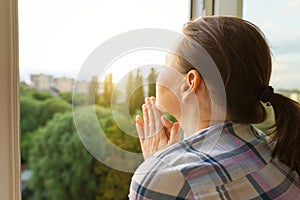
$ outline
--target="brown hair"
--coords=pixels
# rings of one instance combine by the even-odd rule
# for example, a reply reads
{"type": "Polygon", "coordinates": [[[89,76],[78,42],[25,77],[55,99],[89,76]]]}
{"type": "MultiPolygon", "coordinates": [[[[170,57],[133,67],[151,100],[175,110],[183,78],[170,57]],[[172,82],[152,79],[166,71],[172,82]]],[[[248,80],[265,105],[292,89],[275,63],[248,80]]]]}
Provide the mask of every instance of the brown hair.
{"type": "MultiPolygon", "coordinates": [[[[239,123],[262,123],[266,118],[266,111],[260,99],[263,89],[267,87],[270,79],[272,66],[271,55],[269,47],[262,32],[253,24],[247,21],[237,18],[231,17],[203,17],[187,23],[183,31],[186,37],[191,38],[199,43],[209,54],[217,66],[224,83],[227,99],[227,119],[239,123]]],[[[274,146],[272,156],[276,157],[294,170],[300,173],[300,148],[296,145],[300,145],[300,105],[296,102],[280,94],[274,93],[269,100],[274,110],[275,118],[275,128],[273,140],[274,146]]],[[[201,68],[199,72],[201,75],[201,68]]]]}

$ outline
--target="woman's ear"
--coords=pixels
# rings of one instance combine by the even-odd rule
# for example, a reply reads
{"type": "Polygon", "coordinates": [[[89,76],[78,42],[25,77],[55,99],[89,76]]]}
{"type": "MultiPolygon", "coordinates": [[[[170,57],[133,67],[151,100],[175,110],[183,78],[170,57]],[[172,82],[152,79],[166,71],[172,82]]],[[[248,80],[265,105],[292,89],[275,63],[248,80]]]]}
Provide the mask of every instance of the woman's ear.
{"type": "Polygon", "coordinates": [[[192,96],[196,94],[197,90],[199,90],[202,82],[202,78],[199,73],[198,71],[193,69],[188,72],[185,78],[185,80],[182,86],[181,85],[181,90],[182,102],[184,103],[188,102],[188,101],[192,96]]]}

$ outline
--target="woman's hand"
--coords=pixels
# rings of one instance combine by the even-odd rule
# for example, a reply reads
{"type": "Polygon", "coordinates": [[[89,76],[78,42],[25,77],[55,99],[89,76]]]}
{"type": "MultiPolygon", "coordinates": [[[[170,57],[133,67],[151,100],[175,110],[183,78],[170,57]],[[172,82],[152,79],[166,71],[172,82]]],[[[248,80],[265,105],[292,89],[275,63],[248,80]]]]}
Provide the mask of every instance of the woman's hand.
{"type": "Polygon", "coordinates": [[[150,97],[152,98],[147,97],[142,107],[143,112],[144,122],[139,114],[136,118],[136,126],[140,141],[144,158],[146,159],[152,155],[156,152],[165,148],[171,145],[180,141],[180,127],[179,122],[174,123],[168,120],[158,108],[155,104],[155,97],[150,97]]]}

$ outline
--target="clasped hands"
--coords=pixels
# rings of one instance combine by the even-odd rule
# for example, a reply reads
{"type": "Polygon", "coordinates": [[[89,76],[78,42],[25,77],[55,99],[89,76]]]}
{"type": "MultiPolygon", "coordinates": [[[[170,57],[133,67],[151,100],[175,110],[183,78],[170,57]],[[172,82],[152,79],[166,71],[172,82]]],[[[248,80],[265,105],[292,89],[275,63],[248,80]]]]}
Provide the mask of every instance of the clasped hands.
{"type": "Polygon", "coordinates": [[[167,119],[162,112],[155,103],[157,99],[154,97],[147,97],[145,100],[145,104],[143,104],[142,109],[144,121],[139,114],[136,118],[136,126],[141,145],[142,150],[144,159],[146,159],[154,154],[154,153],[180,141],[180,125],[178,121],[174,123],[167,119]]]}

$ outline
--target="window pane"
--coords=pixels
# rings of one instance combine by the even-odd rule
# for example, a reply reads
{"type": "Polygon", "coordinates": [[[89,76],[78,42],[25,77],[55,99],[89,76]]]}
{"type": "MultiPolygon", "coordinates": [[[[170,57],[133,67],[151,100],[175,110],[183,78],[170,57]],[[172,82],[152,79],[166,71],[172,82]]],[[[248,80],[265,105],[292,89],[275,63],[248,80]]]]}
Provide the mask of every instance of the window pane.
{"type": "MultiPolygon", "coordinates": [[[[159,28],[171,30],[180,33],[184,23],[188,22],[190,9],[189,0],[129,0],[125,1],[73,0],[19,0],[19,26],[21,89],[20,101],[21,105],[21,137],[22,165],[22,192],[23,199],[75,199],[127,199],[127,197],[131,174],[118,171],[101,164],[88,153],[79,139],[73,119],[72,110],[72,86],[82,65],[89,55],[100,45],[112,37],[126,31],[142,28],[159,28]]],[[[118,127],[113,118],[107,97],[108,88],[112,89],[114,85],[109,76],[102,80],[83,80],[80,85],[83,94],[87,94],[99,85],[95,109],[101,127],[105,127],[105,132],[109,134],[110,141],[119,147],[134,152],[140,152],[138,140],[123,133],[118,127]]],[[[127,73],[125,69],[137,67],[139,59],[147,54],[151,57],[145,57],[146,62],[155,62],[152,64],[161,64],[164,55],[157,52],[144,51],[134,55],[130,54],[119,59],[115,64],[118,68],[112,71],[114,80],[120,79],[127,73]]],[[[81,100],[85,103],[87,99],[83,96],[81,100]]],[[[148,79],[143,73],[143,79],[148,79]]],[[[87,127],[91,125],[87,121],[87,127]]]]}
{"type": "Polygon", "coordinates": [[[298,101],[300,100],[300,84],[299,80],[300,74],[300,26],[296,25],[300,16],[300,1],[296,0],[289,0],[285,1],[279,0],[266,0],[262,1],[256,0],[244,0],[243,14],[245,19],[251,21],[263,30],[269,42],[273,56],[273,72],[271,81],[271,85],[273,85],[277,91],[282,93],[298,101]]]}

